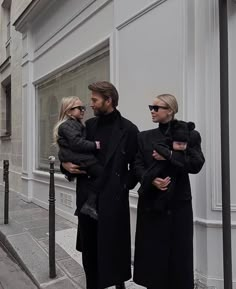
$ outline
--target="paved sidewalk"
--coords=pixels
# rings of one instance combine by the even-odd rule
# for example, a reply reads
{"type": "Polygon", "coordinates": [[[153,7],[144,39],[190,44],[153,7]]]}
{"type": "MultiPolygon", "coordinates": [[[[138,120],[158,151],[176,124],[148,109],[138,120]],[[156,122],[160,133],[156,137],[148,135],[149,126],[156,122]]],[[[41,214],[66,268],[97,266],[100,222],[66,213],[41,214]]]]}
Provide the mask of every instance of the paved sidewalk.
{"type": "Polygon", "coordinates": [[[37,288],[32,282],[30,279],[20,267],[15,263],[13,259],[9,257],[7,253],[0,247],[0,289],[37,289],[37,288]]]}
{"type": "MultiPolygon", "coordinates": [[[[49,269],[48,246],[49,241],[48,234],[48,211],[32,203],[28,203],[24,201],[15,193],[10,192],[10,201],[9,224],[4,226],[3,212],[4,196],[2,191],[0,191],[0,240],[9,251],[16,259],[38,287],[48,289],[71,289],[86,288],[84,271],[82,267],[81,254],[75,250],[76,230],[76,225],[57,215],[56,216],[56,266],[57,276],[54,280],[49,278],[49,269]]],[[[129,280],[126,284],[129,289],[140,289],[144,287],[138,286],[129,280]]]]}

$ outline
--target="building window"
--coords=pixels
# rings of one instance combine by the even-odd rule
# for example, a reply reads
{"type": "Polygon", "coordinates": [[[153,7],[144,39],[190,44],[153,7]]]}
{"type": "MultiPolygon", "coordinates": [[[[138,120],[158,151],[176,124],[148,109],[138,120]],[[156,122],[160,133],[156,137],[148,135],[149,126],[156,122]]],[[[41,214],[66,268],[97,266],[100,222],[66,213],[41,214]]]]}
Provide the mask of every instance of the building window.
{"type": "Polygon", "coordinates": [[[4,30],[3,32],[5,44],[6,54],[6,58],[9,58],[10,56],[10,51],[11,33],[11,0],[4,0],[2,4],[3,12],[3,22],[4,20],[3,26],[2,24],[4,30]]]}
{"type": "Polygon", "coordinates": [[[57,157],[57,147],[53,143],[53,128],[58,118],[58,114],[61,98],[68,96],[79,96],[82,101],[87,107],[85,119],[87,119],[93,116],[93,112],[89,106],[90,94],[87,88],[88,84],[99,80],[109,80],[109,50],[107,48],[99,51],[76,64],[58,73],[53,77],[36,85],[36,90],[37,102],[36,106],[37,124],[37,145],[36,150],[38,154],[36,166],[40,170],[48,169],[48,157],[52,155],[56,156],[56,164],[55,168],[59,170],[59,163],[57,157]]]}
{"type": "Polygon", "coordinates": [[[1,132],[0,137],[3,138],[1,139],[8,138],[11,136],[11,84],[9,81],[7,85],[3,85],[2,83],[2,88],[1,107],[1,132]]]}

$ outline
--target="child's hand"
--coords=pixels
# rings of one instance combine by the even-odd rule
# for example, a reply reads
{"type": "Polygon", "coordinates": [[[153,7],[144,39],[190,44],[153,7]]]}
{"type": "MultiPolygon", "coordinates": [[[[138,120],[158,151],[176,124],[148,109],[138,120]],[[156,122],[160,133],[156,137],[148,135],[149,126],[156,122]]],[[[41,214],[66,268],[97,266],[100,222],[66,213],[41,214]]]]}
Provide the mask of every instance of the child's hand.
{"type": "Polygon", "coordinates": [[[96,149],[101,149],[100,141],[95,141],[96,147],[96,149]]]}

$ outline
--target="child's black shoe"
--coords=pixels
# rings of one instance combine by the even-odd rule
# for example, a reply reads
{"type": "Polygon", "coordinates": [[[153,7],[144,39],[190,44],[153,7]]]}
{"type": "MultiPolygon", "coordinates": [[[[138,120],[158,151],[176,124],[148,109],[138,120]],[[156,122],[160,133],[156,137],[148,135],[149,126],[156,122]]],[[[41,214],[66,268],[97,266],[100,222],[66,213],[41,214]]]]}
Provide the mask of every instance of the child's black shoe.
{"type": "Polygon", "coordinates": [[[95,220],[99,219],[98,218],[98,214],[96,209],[90,205],[86,203],[85,203],[81,209],[80,213],[84,214],[89,216],[95,220]]]}

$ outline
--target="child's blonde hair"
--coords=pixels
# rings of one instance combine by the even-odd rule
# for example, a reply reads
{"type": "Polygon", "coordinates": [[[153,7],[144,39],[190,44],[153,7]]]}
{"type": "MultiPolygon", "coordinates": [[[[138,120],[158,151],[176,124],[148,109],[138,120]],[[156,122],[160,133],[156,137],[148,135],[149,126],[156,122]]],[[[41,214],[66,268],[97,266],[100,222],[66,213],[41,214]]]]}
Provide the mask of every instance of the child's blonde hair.
{"type": "Polygon", "coordinates": [[[53,136],[54,144],[56,144],[58,139],[58,129],[61,124],[70,118],[68,111],[74,106],[77,101],[81,101],[79,97],[77,96],[68,96],[70,97],[66,97],[62,98],[61,103],[58,119],[58,121],[54,127],[53,132],[53,136]]]}

